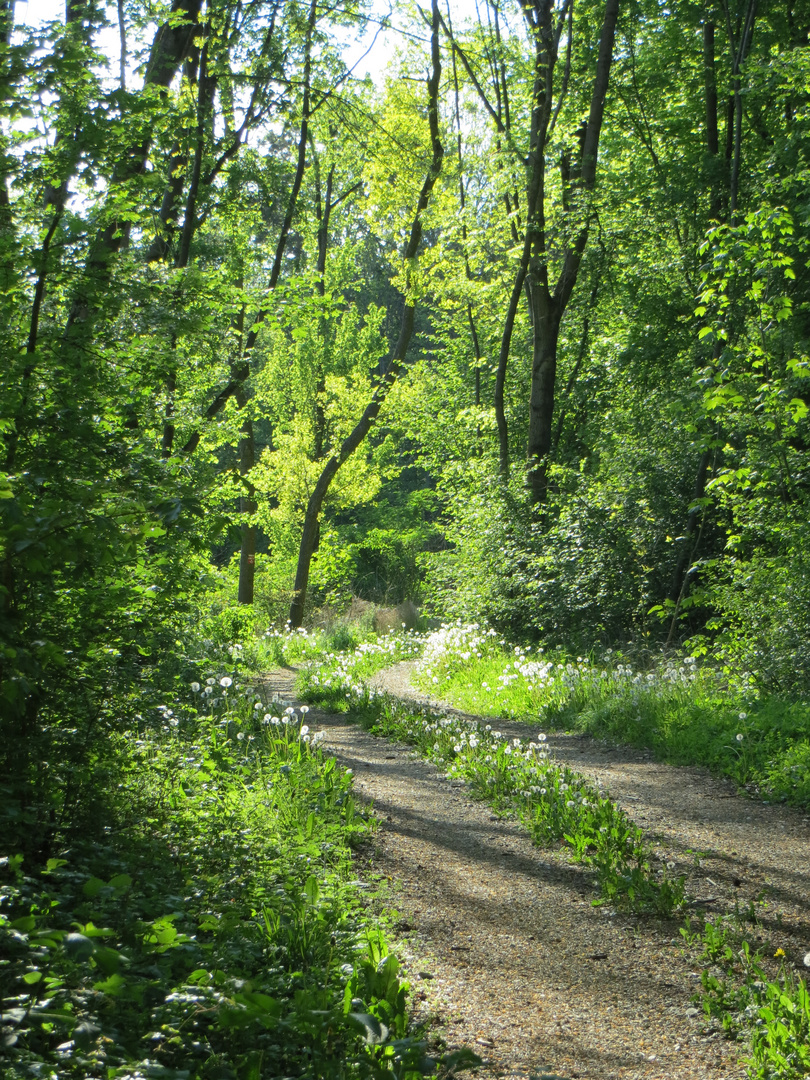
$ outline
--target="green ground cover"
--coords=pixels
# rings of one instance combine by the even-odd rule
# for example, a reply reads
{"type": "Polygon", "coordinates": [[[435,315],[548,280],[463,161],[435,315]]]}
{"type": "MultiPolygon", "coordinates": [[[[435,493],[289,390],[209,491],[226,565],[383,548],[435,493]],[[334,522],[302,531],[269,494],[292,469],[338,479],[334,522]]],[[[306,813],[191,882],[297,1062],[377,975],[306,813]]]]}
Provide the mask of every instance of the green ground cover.
{"type": "MultiPolygon", "coordinates": [[[[493,724],[474,724],[400,701],[370,689],[363,679],[369,663],[367,649],[312,658],[301,677],[302,690],[309,700],[344,713],[379,735],[407,741],[446,772],[448,779],[465,779],[474,795],[488,801],[498,812],[516,814],[538,844],[565,841],[573,858],[591,868],[598,902],[657,916],[682,915],[684,943],[702,967],[701,990],[695,997],[710,1023],[750,1047],[749,1073],[753,1080],[797,1080],[810,1074],[810,995],[805,981],[784,963],[779,972],[749,945],[740,915],[706,921],[685,914],[683,880],[670,878],[665,867],[656,868],[641,831],[618,807],[574,772],[549,760],[543,736],[533,741],[505,738],[493,724]]],[[[596,714],[599,703],[612,724],[597,732],[655,747],[660,753],[679,746],[686,760],[707,763],[744,783],[761,774],[775,703],[746,698],[752,713],[731,715],[738,704],[719,679],[690,660],[642,674],[619,657],[599,667],[589,662],[533,657],[519,647],[508,655],[504,642],[474,626],[454,626],[425,637],[419,681],[425,689],[451,696],[467,711],[528,718],[571,717],[577,702],[596,714]],[[640,714],[650,719],[691,709],[695,727],[715,699],[726,716],[709,730],[710,744],[705,754],[698,743],[645,740],[640,714]],[[736,730],[729,759],[718,754],[719,739],[750,719],[744,731],[736,730]],[[619,722],[630,712],[632,727],[619,722]]],[[[770,774],[790,786],[779,793],[796,803],[795,760],[786,766],[770,763],[770,774]]],[[[771,748],[782,746],[786,725],[773,724],[771,748]]],[[[397,655],[390,640],[383,649],[397,655]]],[[[792,716],[799,722],[803,714],[798,707],[792,716]]]]}
{"type": "MultiPolygon", "coordinates": [[[[780,961],[780,970],[775,977],[767,970],[762,950],[753,950],[746,939],[745,920],[735,914],[722,919],[708,920],[701,926],[694,927],[688,922],[681,932],[688,945],[700,947],[701,991],[697,998],[709,1022],[715,1024],[728,1038],[748,1041],[750,1045],[749,1072],[753,1080],[800,1080],[810,1074],[810,993],[806,982],[787,965],[782,949],[778,949],[767,968],[774,968],[774,961],[780,961]]],[[[756,923],[756,914],[752,912],[750,918],[756,923]]]]}
{"type": "Polygon", "coordinates": [[[676,765],[701,764],[772,801],[784,801],[799,807],[810,807],[810,705],[759,693],[750,680],[731,685],[722,674],[692,657],[660,654],[633,661],[618,651],[607,650],[598,656],[570,656],[563,651],[513,646],[475,624],[452,624],[427,636],[416,680],[420,686],[464,710],[481,716],[506,717],[543,723],[549,730],[575,731],[653,750],[659,759],[676,765]]]}
{"type": "Polygon", "coordinates": [[[332,711],[343,711],[375,733],[407,741],[446,772],[447,778],[467,780],[473,793],[502,813],[516,813],[538,845],[565,841],[574,859],[591,869],[598,896],[593,903],[611,903],[620,908],[671,916],[684,902],[683,879],[670,877],[665,868],[655,867],[640,830],[609,798],[578,774],[550,758],[542,735],[535,741],[508,738],[490,725],[474,724],[377,693],[364,685],[359,670],[367,664],[363,654],[331,655],[303,670],[300,689],[306,698],[332,711]]]}
{"type": "Polygon", "coordinates": [[[117,736],[118,773],[110,777],[115,811],[100,828],[39,859],[9,851],[0,863],[0,989],[5,1078],[163,1078],[167,1080],[259,1080],[266,1077],[416,1077],[436,1071],[421,1039],[409,1031],[406,990],[366,886],[356,878],[351,849],[370,835],[374,823],[355,810],[351,776],[322,754],[308,730],[305,712],[266,707],[248,685],[220,672],[137,720],[117,736]]]}

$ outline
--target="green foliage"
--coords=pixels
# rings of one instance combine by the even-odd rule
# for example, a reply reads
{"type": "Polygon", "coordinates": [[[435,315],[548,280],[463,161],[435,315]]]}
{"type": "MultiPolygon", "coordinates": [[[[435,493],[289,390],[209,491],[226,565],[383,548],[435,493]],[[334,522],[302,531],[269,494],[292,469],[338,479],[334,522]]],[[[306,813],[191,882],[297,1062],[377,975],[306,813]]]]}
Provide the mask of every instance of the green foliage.
{"type": "Polygon", "coordinates": [[[689,943],[702,945],[701,1000],[706,1017],[717,1023],[729,1038],[748,1037],[751,1046],[750,1075],[757,1080],[797,1080],[810,1074],[810,996],[805,980],[790,969],[780,948],[774,958],[782,958],[778,977],[772,975],[773,963],[766,965],[761,951],[752,952],[750,946],[731,926],[707,921],[699,934],[687,926],[681,932],[689,943]]]}
{"type": "Polygon", "coordinates": [[[322,756],[301,715],[273,716],[253,692],[224,676],[193,687],[119,738],[115,828],[110,820],[104,838],[74,842],[68,850],[29,871],[21,856],[3,859],[0,916],[5,963],[0,973],[7,1075],[22,1077],[34,1069],[56,1069],[61,1077],[154,1076],[200,1078],[232,1076],[418,1077],[435,1066],[425,1059],[424,1044],[407,1030],[406,988],[379,928],[373,928],[351,867],[350,847],[367,835],[373,824],[357,811],[351,793],[351,777],[322,756]]]}

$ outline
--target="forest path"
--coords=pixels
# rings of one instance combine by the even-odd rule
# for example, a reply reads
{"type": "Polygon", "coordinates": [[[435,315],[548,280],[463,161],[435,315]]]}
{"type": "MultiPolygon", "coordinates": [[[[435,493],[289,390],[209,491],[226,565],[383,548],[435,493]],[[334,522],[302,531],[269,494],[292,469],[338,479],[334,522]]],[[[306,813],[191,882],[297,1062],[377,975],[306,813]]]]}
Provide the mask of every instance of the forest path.
{"type": "MultiPolygon", "coordinates": [[[[726,1042],[691,1006],[699,972],[682,954],[677,922],[662,923],[591,907],[589,878],[558,849],[537,849],[517,822],[497,819],[484,804],[472,801],[465,785],[450,780],[404,745],[372,736],[342,717],[311,710],[309,726],[324,731],[327,749],[354,771],[357,796],[372,802],[380,821],[369,869],[391,881],[391,904],[399,911],[406,947],[400,951],[414,987],[417,1019],[431,1017],[449,1046],[471,1045],[487,1064],[474,1075],[525,1080],[546,1074],[578,1080],[708,1080],[744,1077],[743,1046],[726,1042]]],[[[750,935],[753,944],[764,934],[797,962],[810,945],[806,916],[810,863],[807,820],[786,808],[767,806],[736,796],[728,784],[699,769],[681,769],[652,762],[648,754],[573,736],[552,734],[548,738],[553,755],[587,776],[603,780],[612,797],[636,820],[662,858],[687,875],[690,895],[712,901],[711,912],[744,907],[765,890],[769,903],[750,935]]],[[[413,664],[400,664],[377,674],[376,685],[402,697],[426,700],[409,682],[413,664]]],[[[294,672],[269,673],[265,689],[293,700],[294,672]]],[[[505,733],[534,736],[536,726],[498,721],[492,724],[505,733]]]]}

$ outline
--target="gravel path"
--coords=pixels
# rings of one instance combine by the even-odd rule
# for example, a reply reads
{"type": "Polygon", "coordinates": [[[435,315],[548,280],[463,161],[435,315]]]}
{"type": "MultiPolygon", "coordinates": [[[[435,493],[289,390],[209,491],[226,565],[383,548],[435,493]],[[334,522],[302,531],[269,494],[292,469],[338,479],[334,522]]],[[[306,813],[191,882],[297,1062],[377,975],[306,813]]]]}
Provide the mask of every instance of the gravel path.
{"type": "MultiPolygon", "coordinates": [[[[684,955],[677,922],[664,924],[591,907],[592,892],[583,869],[571,865],[562,850],[536,849],[517,823],[496,819],[485,805],[471,801],[465,785],[449,780],[407,747],[372,736],[341,718],[312,711],[309,726],[325,731],[328,750],[354,771],[357,794],[372,803],[381,822],[371,858],[371,871],[388,878],[406,947],[401,952],[413,985],[418,1018],[431,1018],[449,1046],[471,1045],[486,1061],[478,1077],[538,1078],[546,1074],[569,1078],[642,1080],[710,1080],[745,1076],[742,1047],[728,1042],[691,1007],[699,969],[684,955]]],[[[798,964],[810,945],[806,913],[810,859],[807,819],[789,810],[748,801],[701,769],[678,769],[652,762],[647,754],[572,736],[548,735],[554,756],[586,775],[603,780],[612,795],[642,827],[661,858],[688,875],[689,894],[708,902],[710,912],[744,907],[764,893],[768,903],[750,937],[764,937],[798,964]]],[[[421,697],[410,685],[411,664],[401,664],[378,675],[377,684],[403,697],[421,697]]],[[[269,674],[266,689],[291,697],[294,673],[269,674]]],[[[529,736],[538,731],[531,725],[496,722],[501,731],[529,736]]]]}

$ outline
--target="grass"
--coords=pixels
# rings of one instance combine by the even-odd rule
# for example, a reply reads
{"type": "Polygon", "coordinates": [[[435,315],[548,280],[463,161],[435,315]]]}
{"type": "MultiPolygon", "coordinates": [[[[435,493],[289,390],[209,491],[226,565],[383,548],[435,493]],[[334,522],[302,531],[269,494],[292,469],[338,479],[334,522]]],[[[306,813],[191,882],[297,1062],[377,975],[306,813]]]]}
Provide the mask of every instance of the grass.
{"type": "Polygon", "coordinates": [[[483,716],[520,718],[543,723],[547,728],[579,732],[653,750],[659,760],[679,765],[700,764],[769,800],[785,802],[803,808],[810,808],[810,704],[757,695],[749,681],[746,692],[731,689],[718,672],[692,658],[660,655],[639,664],[609,649],[599,657],[572,657],[559,650],[550,653],[508,644],[474,624],[455,624],[426,636],[422,662],[417,678],[420,685],[462,709],[483,716]]]}
{"type": "MultiPolygon", "coordinates": [[[[424,638],[421,685],[452,699],[469,713],[552,719],[559,724],[655,748],[664,759],[704,763],[742,783],[756,783],[789,802],[806,806],[807,707],[753,698],[735,699],[710,670],[701,670],[693,659],[665,660],[644,673],[612,653],[600,664],[584,659],[547,658],[518,647],[507,653],[505,643],[475,626],[454,626],[424,638]]],[[[549,760],[542,735],[535,742],[506,738],[491,724],[474,724],[404,703],[370,690],[361,677],[368,659],[362,654],[327,655],[311,662],[301,679],[304,694],[328,708],[345,712],[377,734],[406,741],[445,771],[447,778],[467,781],[472,793],[503,813],[514,812],[539,845],[563,840],[573,858],[591,869],[598,902],[663,917],[684,911],[683,879],[671,879],[665,869],[656,870],[640,829],[603,794],[572,771],[549,760]]],[[[775,976],[738,927],[734,934],[722,920],[708,921],[696,933],[687,915],[682,932],[688,946],[701,945],[702,991],[699,997],[708,1020],[731,1038],[749,1042],[751,1080],[797,1080],[810,1075],[810,994],[805,980],[782,958],[782,968],[775,976]]]]}
{"type": "Polygon", "coordinates": [[[375,733],[407,741],[446,772],[448,778],[468,781],[474,795],[489,802],[498,812],[517,814],[537,844],[566,843],[574,859],[591,869],[598,896],[594,901],[636,911],[670,915],[684,903],[683,878],[671,878],[665,869],[655,868],[640,829],[613,802],[576,773],[549,758],[543,735],[537,742],[508,738],[490,725],[470,724],[457,718],[440,715],[375,692],[358,683],[357,667],[349,657],[332,656],[309,668],[302,676],[301,691],[306,698],[333,711],[345,711],[375,733]]]}
{"type": "Polygon", "coordinates": [[[77,836],[36,864],[9,850],[0,861],[0,976],[4,1077],[193,1080],[260,1080],[271,1077],[414,1078],[434,1073],[438,1063],[427,1056],[425,1041],[409,1029],[407,992],[366,886],[357,880],[351,850],[370,836],[374,823],[354,807],[351,776],[322,754],[301,713],[268,711],[249,686],[221,673],[194,683],[181,696],[137,718],[119,738],[113,814],[91,836],[77,836]]]}

